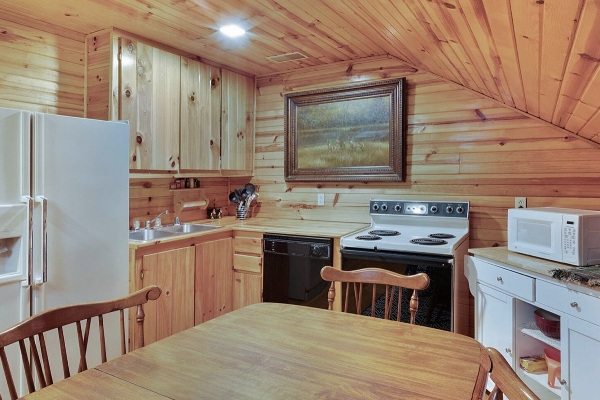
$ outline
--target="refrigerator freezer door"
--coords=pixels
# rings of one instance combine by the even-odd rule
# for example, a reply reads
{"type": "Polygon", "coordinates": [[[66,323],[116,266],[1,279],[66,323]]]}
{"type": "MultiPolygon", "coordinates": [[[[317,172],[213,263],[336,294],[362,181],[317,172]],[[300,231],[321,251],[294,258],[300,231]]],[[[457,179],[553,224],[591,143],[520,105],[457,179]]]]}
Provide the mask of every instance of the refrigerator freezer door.
{"type": "MultiPolygon", "coordinates": [[[[129,131],[127,123],[102,121],[44,114],[34,114],[34,159],[33,178],[36,203],[34,215],[36,250],[34,254],[34,283],[33,300],[34,314],[50,308],[77,303],[99,301],[125,296],[128,292],[128,195],[129,191],[128,162],[129,131]],[[45,199],[48,211],[43,211],[45,199]]],[[[120,348],[118,339],[118,316],[105,322],[106,333],[115,336],[106,338],[113,344],[108,346],[109,358],[120,355],[120,348]]],[[[92,341],[88,365],[92,367],[99,359],[99,350],[93,349],[97,344],[92,341]]],[[[76,344],[75,335],[69,341],[76,344]]]]}
{"type": "MultiPolygon", "coordinates": [[[[30,112],[0,108],[0,331],[7,329],[30,315],[30,289],[27,285],[28,260],[30,243],[29,224],[29,207],[26,203],[30,192],[30,112]]],[[[14,371],[22,371],[18,347],[12,346],[7,351],[7,358],[14,371]]],[[[0,395],[9,398],[5,378],[0,380],[0,395]]],[[[17,386],[22,387],[20,378],[15,376],[17,386]]]]}
{"type": "Polygon", "coordinates": [[[10,109],[0,108],[0,204],[14,204],[25,201],[22,197],[30,195],[30,119],[31,113],[24,111],[10,109]]]}

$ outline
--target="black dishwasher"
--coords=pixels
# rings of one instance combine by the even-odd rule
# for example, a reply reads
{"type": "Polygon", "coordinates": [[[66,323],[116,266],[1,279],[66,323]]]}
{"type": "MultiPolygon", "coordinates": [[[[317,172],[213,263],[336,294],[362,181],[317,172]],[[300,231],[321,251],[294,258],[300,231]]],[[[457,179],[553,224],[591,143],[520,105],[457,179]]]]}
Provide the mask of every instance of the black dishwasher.
{"type": "Polygon", "coordinates": [[[290,303],[321,308],[327,308],[327,282],[322,280],[320,274],[322,267],[332,264],[332,239],[326,238],[291,235],[271,234],[264,234],[263,238],[264,248],[263,283],[263,302],[269,302],[290,303]]]}

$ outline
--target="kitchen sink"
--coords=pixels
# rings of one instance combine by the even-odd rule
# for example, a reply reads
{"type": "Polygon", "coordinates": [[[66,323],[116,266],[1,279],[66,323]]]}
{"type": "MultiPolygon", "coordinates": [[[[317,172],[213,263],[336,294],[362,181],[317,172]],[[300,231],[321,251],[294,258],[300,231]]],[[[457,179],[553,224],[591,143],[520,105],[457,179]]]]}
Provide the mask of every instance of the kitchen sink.
{"type": "Polygon", "coordinates": [[[174,233],[193,233],[211,230],[214,229],[219,228],[219,226],[199,224],[187,223],[186,224],[167,226],[160,228],[161,231],[166,231],[174,233]]]}
{"type": "Polygon", "coordinates": [[[176,236],[176,233],[163,230],[163,229],[158,230],[156,229],[139,229],[141,230],[129,231],[129,240],[142,241],[151,241],[159,239],[167,238],[176,236]]]}
{"type": "Polygon", "coordinates": [[[141,229],[133,231],[129,231],[129,240],[145,242],[168,238],[172,238],[184,234],[201,232],[219,228],[221,226],[188,223],[179,225],[165,226],[159,228],[149,229],[141,229]]]}

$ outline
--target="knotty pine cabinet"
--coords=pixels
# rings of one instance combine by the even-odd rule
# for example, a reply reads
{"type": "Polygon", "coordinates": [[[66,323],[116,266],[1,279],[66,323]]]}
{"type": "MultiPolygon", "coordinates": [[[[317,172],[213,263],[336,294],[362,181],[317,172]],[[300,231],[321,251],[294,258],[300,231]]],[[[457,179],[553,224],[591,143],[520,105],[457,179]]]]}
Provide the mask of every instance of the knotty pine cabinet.
{"type": "Polygon", "coordinates": [[[254,143],[254,79],[222,69],[222,106],[221,129],[221,169],[235,171],[252,171],[253,167],[254,143]]]}
{"type": "MultiPolygon", "coordinates": [[[[152,285],[156,285],[162,289],[161,296],[155,301],[151,301],[144,305],[145,320],[144,325],[144,340],[146,345],[194,326],[194,249],[190,247],[159,252],[142,256],[138,270],[139,274],[138,286],[133,291],[152,285]]],[[[134,340],[129,343],[136,343],[134,340]]]]}
{"type": "MultiPolygon", "coordinates": [[[[149,302],[142,307],[145,313],[144,332],[145,345],[189,328],[232,310],[233,267],[232,262],[233,253],[231,231],[225,231],[207,235],[195,236],[169,242],[159,242],[153,245],[130,248],[129,255],[129,288],[130,294],[151,284],[161,287],[162,293],[158,300],[149,302]]],[[[136,322],[136,311],[133,307],[129,312],[129,331],[131,347],[136,343],[134,326],[136,322]]]]}
{"type": "Polygon", "coordinates": [[[194,320],[196,325],[232,311],[232,284],[233,280],[232,249],[232,238],[222,238],[224,239],[213,240],[195,245],[195,306],[194,308],[195,316],[194,320]]]}
{"type": "Polygon", "coordinates": [[[251,304],[262,302],[262,284],[263,280],[262,269],[263,254],[262,247],[262,233],[249,231],[238,230],[234,230],[233,235],[233,268],[234,272],[233,281],[233,309],[235,310],[251,304]]]}
{"type": "Polygon", "coordinates": [[[255,111],[255,79],[228,70],[210,66],[193,59],[191,55],[179,55],[131,38],[126,34],[110,28],[86,36],[86,42],[85,117],[108,120],[128,120],[130,124],[130,169],[135,172],[174,173],[197,172],[212,176],[216,174],[222,176],[251,175],[253,167],[255,111]]]}
{"type": "Polygon", "coordinates": [[[217,68],[181,56],[181,89],[180,152],[180,170],[199,170],[218,171],[220,167],[221,145],[221,70],[217,68]]]}
{"type": "Polygon", "coordinates": [[[129,120],[130,132],[130,169],[142,171],[177,171],[179,167],[180,93],[180,56],[125,37],[119,37],[119,120],[129,120]]]}

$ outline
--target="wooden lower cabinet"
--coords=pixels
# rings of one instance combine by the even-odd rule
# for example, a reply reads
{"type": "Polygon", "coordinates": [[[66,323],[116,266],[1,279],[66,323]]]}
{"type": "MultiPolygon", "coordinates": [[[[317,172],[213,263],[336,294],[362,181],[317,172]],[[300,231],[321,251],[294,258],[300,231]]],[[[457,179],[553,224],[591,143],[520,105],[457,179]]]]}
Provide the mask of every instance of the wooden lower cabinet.
{"type": "Polygon", "coordinates": [[[151,301],[144,305],[145,320],[144,325],[144,340],[146,345],[176,333],[192,327],[194,323],[194,250],[191,246],[142,256],[141,285],[138,289],[151,285],[158,285],[162,291],[160,298],[155,301],[151,301]]]}
{"type": "Polygon", "coordinates": [[[262,301],[262,262],[263,258],[262,253],[262,233],[249,231],[238,230],[234,230],[233,235],[233,267],[234,271],[233,288],[233,310],[262,301]]]}
{"type": "Polygon", "coordinates": [[[195,324],[201,323],[226,313],[232,311],[232,283],[233,279],[232,256],[232,238],[224,238],[195,245],[195,304],[194,311],[195,315],[194,320],[195,324]]]}
{"type": "MultiPolygon", "coordinates": [[[[232,258],[232,239],[230,230],[209,235],[189,237],[176,241],[157,243],[153,245],[129,249],[130,287],[131,293],[150,285],[158,285],[162,291],[160,298],[149,302],[142,307],[145,315],[144,328],[144,341],[146,345],[186,329],[232,310],[233,265],[232,258]]],[[[132,351],[137,341],[135,335],[136,309],[129,309],[129,340],[132,351]]]]}
{"type": "Polygon", "coordinates": [[[234,272],[233,293],[233,309],[235,310],[251,304],[262,302],[262,275],[252,274],[253,273],[234,272]]]}

